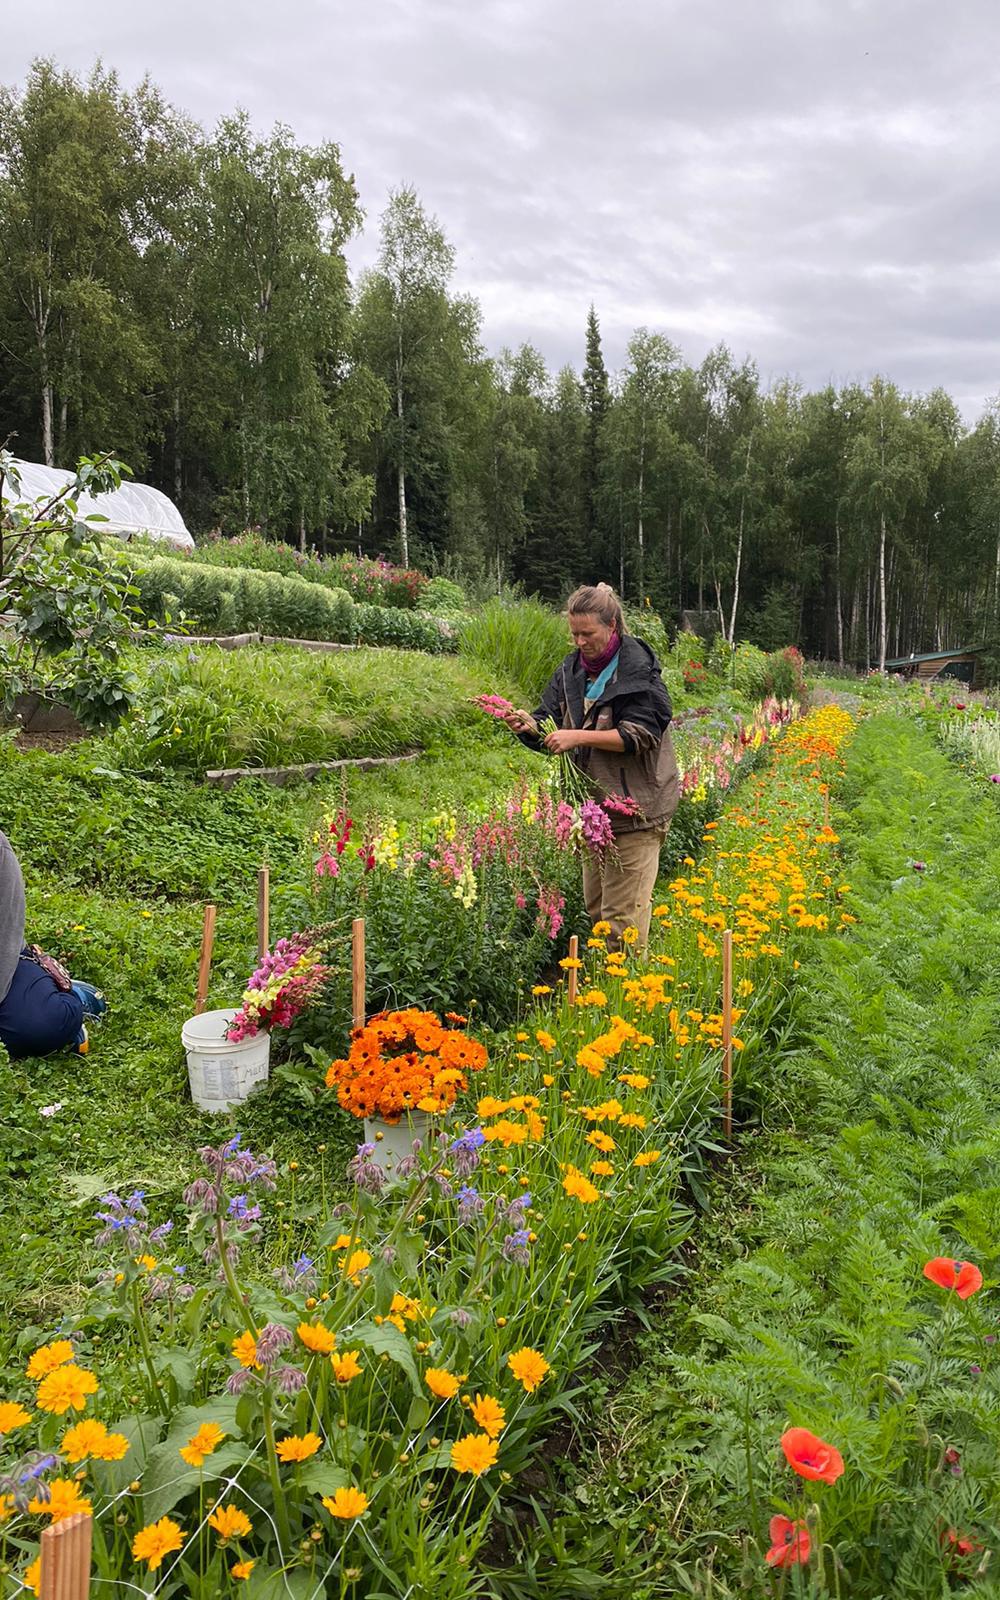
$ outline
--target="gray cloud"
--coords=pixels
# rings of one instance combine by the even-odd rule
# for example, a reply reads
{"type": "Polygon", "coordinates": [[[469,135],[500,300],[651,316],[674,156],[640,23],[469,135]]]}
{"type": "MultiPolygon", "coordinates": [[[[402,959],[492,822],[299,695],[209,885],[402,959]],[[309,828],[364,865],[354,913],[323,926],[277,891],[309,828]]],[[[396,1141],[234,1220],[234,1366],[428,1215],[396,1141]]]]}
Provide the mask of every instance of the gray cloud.
{"type": "Polygon", "coordinates": [[[470,0],[290,0],[281,14],[262,0],[176,0],[168,9],[97,0],[82,11],[65,0],[38,0],[5,21],[4,80],[17,81],[38,53],[85,71],[98,55],[131,83],[148,71],[174,102],[208,125],[239,103],[260,127],[284,120],[305,140],[336,139],[359,184],[369,223],[351,253],[358,269],[375,256],[378,215],[392,186],[412,181],[457,248],[456,287],[481,299],[488,346],[533,341],[553,367],[582,360],[583,322],[591,299],[598,307],[609,365],[620,364],[631,329],[642,323],[666,332],[692,361],[718,340],[754,357],[766,378],[791,373],[810,386],[885,372],[909,389],[948,388],[970,420],[1000,385],[1000,324],[997,313],[1000,212],[993,202],[1000,142],[997,106],[1000,12],[991,0],[957,0],[948,10],[930,0],[470,0]]]}

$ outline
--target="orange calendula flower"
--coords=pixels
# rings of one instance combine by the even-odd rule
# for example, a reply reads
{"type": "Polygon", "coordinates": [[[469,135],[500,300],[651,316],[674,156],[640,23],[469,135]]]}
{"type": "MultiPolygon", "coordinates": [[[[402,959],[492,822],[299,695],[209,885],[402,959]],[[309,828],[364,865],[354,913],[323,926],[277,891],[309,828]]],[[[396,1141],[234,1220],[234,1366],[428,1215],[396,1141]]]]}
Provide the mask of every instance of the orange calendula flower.
{"type": "Polygon", "coordinates": [[[334,1352],[330,1357],[331,1364],[336,1382],[340,1385],[347,1385],[355,1378],[361,1375],[363,1369],[358,1358],[359,1353],[355,1350],[349,1350],[341,1353],[334,1352]]]}
{"type": "Polygon", "coordinates": [[[567,1194],[585,1204],[594,1203],[600,1199],[600,1192],[585,1176],[571,1165],[562,1181],[562,1186],[567,1194]]]}
{"type": "Polygon", "coordinates": [[[208,1523],[219,1535],[222,1542],[249,1536],[252,1531],[252,1524],[248,1516],[239,1508],[233,1504],[219,1506],[208,1516],[208,1523]]]}
{"type": "Polygon", "coordinates": [[[74,1361],[74,1350],[70,1340],[57,1340],[41,1347],[31,1356],[26,1371],[28,1378],[37,1381],[64,1364],[74,1361]]]}
{"type": "Polygon", "coordinates": [[[262,1370],[261,1364],[257,1359],[257,1348],[255,1336],[247,1330],[234,1339],[231,1346],[232,1354],[243,1368],[262,1370]]]}
{"type": "Polygon", "coordinates": [[[457,1393],[460,1386],[460,1379],[445,1369],[428,1368],[424,1375],[424,1380],[427,1386],[436,1397],[443,1399],[450,1399],[457,1393]]]}
{"type": "Polygon", "coordinates": [[[528,1393],[534,1392],[540,1385],[550,1370],[550,1365],[541,1353],[529,1347],[522,1348],[507,1357],[507,1366],[517,1381],[521,1383],[528,1393]]]}
{"type": "Polygon", "coordinates": [[[210,1454],[211,1455],[225,1436],[225,1432],[217,1423],[209,1422],[201,1425],[185,1446],[179,1447],[179,1454],[188,1465],[199,1469],[210,1454]]]}
{"type": "Polygon", "coordinates": [[[4,1401],[0,1403],[0,1436],[29,1423],[33,1414],[27,1411],[17,1402],[4,1401]]]}
{"type": "Polygon", "coordinates": [[[49,1372],[42,1380],[38,1388],[37,1403],[40,1409],[59,1415],[70,1409],[85,1410],[88,1396],[97,1392],[98,1385],[96,1376],[70,1362],[49,1372]]]}
{"type": "Polygon", "coordinates": [[[322,1324],[312,1324],[303,1322],[298,1325],[296,1332],[299,1339],[306,1348],[315,1353],[329,1354],[336,1349],[336,1335],[322,1324]]]}
{"type": "Polygon", "coordinates": [[[79,1513],[91,1514],[92,1503],[82,1496],[79,1485],[75,1479],[57,1478],[48,1482],[48,1499],[35,1498],[29,1501],[28,1507],[29,1513],[49,1516],[53,1524],[57,1523],[79,1513]]]}
{"type": "Polygon", "coordinates": [[[64,1435],[59,1448],[69,1462],[75,1464],[88,1458],[101,1461],[117,1461],[123,1459],[130,1447],[129,1439],[122,1433],[110,1433],[103,1422],[87,1418],[70,1427],[64,1435]]]}
{"type": "Polygon", "coordinates": [[[333,1495],[323,1497],[322,1504],[331,1516],[344,1520],[354,1519],[362,1515],[367,1509],[369,1502],[365,1493],[353,1487],[338,1488],[333,1495]]]}
{"type": "Polygon", "coordinates": [[[230,1574],[234,1579],[241,1580],[245,1580],[249,1578],[256,1564],[256,1560],[251,1558],[237,1562],[230,1569],[230,1574]]]}
{"type": "Polygon", "coordinates": [[[150,1571],[158,1569],[167,1555],[183,1547],[185,1536],[178,1524],[165,1515],[157,1522],[148,1525],[136,1534],[132,1546],[133,1557],[137,1560],[145,1560],[150,1571]]]}
{"type": "Polygon", "coordinates": [[[308,1459],[322,1448],[322,1438],[314,1432],[308,1432],[302,1436],[292,1435],[276,1442],[276,1453],[282,1462],[298,1462],[308,1459]]]}
{"type": "Polygon", "coordinates": [[[480,1428],[492,1439],[497,1438],[504,1428],[506,1419],[504,1406],[492,1396],[488,1395],[483,1396],[477,1393],[470,1407],[470,1413],[480,1428]]]}
{"type": "Polygon", "coordinates": [[[495,1464],[498,1454],[498,1445],[485,1433],[464,1436],[451,1446],[451,1461],[456,1471],[470,1474],[477,1477],[485,1473],[495,1464]]]}
{"type": "Polygon", "coordinates": [[[647,1167],[656,1163],[661,1157],[662,1152],[658,1150],[652,1150],[641,1153],[634,1158],[634,1165],[637,1167],[647,1167]]]}

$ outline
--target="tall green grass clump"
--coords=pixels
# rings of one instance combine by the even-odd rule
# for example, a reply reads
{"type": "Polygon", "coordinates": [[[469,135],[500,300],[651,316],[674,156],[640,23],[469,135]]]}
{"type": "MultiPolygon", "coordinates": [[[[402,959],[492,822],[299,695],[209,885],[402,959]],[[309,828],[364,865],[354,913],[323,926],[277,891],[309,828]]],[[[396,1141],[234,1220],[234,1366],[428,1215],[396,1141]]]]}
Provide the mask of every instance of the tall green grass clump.
{"type": "Polygon", "coordinates": [[[535,704],[550,677],[571,646],[565,619],[537,601],[527,600],[509,604],[494,600],[489,602],[464,625],[460,638],[460,652],[466,659],[479,663],[488,671],[512,680],[531,704],[535,704]]]}

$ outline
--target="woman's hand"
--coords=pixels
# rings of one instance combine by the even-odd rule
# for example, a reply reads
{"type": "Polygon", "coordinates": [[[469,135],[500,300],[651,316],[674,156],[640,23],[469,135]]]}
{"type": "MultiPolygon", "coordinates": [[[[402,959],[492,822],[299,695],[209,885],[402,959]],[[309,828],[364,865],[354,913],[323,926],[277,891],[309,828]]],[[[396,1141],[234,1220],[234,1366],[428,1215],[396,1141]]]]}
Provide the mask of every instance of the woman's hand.
{"type": "Polygon", "coordinates": [[[502,718],[505,724],[514,734],[537,734],[538,730],[533,718],[528,712],[518,709],[514,709],[502,718]]]}
{"type": "Polygon", "coordinates": [[[555,729],[544,737],[544,745],[550,752],[559,754],[579,747],[585,742],[581,737],[579,729],[555,729]]]}

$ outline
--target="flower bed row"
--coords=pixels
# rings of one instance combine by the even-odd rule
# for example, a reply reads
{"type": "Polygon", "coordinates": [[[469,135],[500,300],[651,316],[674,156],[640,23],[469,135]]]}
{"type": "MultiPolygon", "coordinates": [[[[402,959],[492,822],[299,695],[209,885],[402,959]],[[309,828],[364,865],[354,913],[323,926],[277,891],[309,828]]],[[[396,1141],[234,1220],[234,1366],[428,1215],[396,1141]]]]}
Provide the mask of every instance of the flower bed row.
{"type": "Polygon", "coordinates": [[[576,1415],[573,1382],[609,1309],[676,1272],[676,1248],[691,1226],[680,1179],[717,1123],[720,1015],[719,919],[735,928],[741,996],[740,1040],[749,1058],[805,941],[828,933],[841,916],[832,831],[820,824],[822,784],[830,778],[849,719],[825,710],[790,728],[776,748],[774,765],[706,836],[706,858],[670,883],[649,952],[607,950],[598,924],[573,1008],[563,983],[535,986],[536,1008],[510,1041],[463,1063],[446,1042],[455,1030],[428,1013],[374,1021],[376,1052],[419,1028],[419,1046],[460,1070],[479,1068],[475,1112],[467,1102],[386,1175],[376,1142],[363,1142],[351,1163],[352,1200],[308,1221],[296,1199],[296,1176],[245,1150],[238,1136],[203,1151],[186,1195],[190,1225],[182,1238],[149,1217],[142,1192],[104,1197],[101,1234],[113,1256],[82,1318],[32,1355],[25,1374],[10,1383],[1,1420],[14,1451],[1,1486],[8,1553],[30,1574],[40,1524],[85,1507],[95,1511],[95,1569],[110,1585],[178,1593],[425,1595],[457,1600],[477,1592],[476,1555],[507,1485],[516,1481],[558,1416],[576,1415]],[[277,1186],[272,1278],[245,1271],[240,1250],[268,1224],[263,1212],[277,1186]],[[106,1342],[116,1347],[99,1380],[93,1369],[106,1342]]]}

